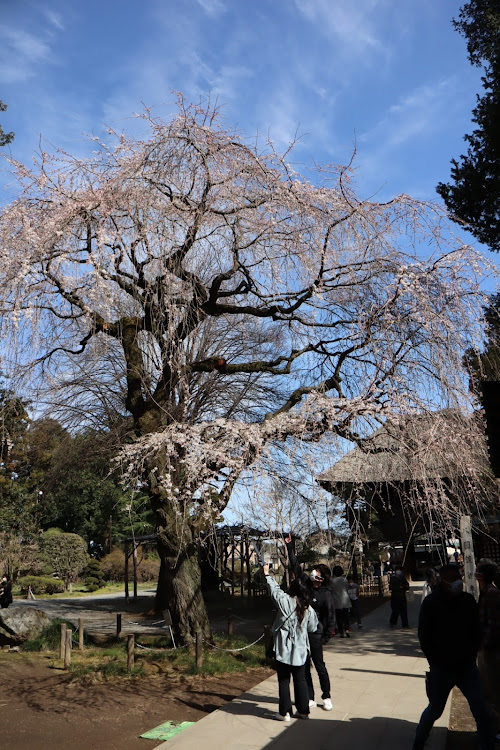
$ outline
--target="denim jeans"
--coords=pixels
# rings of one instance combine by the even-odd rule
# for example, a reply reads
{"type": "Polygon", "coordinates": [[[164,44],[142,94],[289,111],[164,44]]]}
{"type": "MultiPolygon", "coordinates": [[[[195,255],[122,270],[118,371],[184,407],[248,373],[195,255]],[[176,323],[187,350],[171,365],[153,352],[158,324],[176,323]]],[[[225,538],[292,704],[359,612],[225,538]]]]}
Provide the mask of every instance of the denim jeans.
{"type": "Polygon", "coordinates": [[[357,622],[359,626],[361,623],[360,608],[359,603],[359,599],[355,599],[351,600],[351,610],[350,619],[357,622]]]}
{"type": "Polygon", "coordinates": [[[330,698],[330,680],[323,656],[323,651],[322,638],[321,634],[311,633],[309,635],[310,654],[305,665],[305,677],[308,688],[309,699],[314,701],[314,691],[311,673],[311,660],[316,668],[322,692],[322,699],[330,698]]]}
{"type": "Polygon", "coordinates": [[[416,730],[413,750],[422,750],[434,723],[443,713],[450,692],[455,685],[459,688],[468,702],[476,723],[479,737],[479,743],[481,750],[494,750],[494,741],[491,725],[476,664],[473,662],[456,670],[450,670],[431,664],[426,684],[427,695],[429,704],[422,714],[416,730]]]}
{"type": "Polygon", "coordinates": [[[297,666],[290,665],[277,661],[276,664],[279,693],[279,713],[283,716],[288,713],[292,713],[292,705],[290,693],[290,678],[292,675],[294,686],[294,691],[295,705],[298,712],[302,714],[309,714],[309,704],[308,690],[305,678],[305,665],[297,666]]]}

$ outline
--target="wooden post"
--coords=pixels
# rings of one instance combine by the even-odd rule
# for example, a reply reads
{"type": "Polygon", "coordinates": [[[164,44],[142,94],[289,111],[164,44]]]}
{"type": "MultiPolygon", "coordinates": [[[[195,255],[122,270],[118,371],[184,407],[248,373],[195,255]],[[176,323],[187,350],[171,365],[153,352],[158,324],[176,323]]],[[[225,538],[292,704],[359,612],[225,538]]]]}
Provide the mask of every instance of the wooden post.
{"type": "Polygon", "coordinates": [[[201,669],[203,662],[203,637],[201,631],[196,631],[196,638],[195,643],[196,667],[201,669]]]}
{"type": "Polygon", "coordinates": [[[66,636],[67,626],[65,622],[60,625],[60,658],[62,661],[65,657],[66,643],[66,636]]]}
{"type": "Polygon", "coordinates": [[[235,548],[236,544],[233,536],[232,538],[231,561],[231,594],[234,598],[235,590],[235,548]]]}
{"type": "Polygon", "coordinates": [[[135,639],[133,634],[127,636],[127,670],[130,671],[134,668],[134,659],[135,639]]]}
{"type": "Polygon", "coordinates": [[[116,633],[117,637],[119,637],[121,633],[122,627],[122,614],[117,612],[116,617],[116,633]]]}
{"type": "Polygon", "coordinates": [[[474,596],[477,601],[478,595],[478,586],[475,577],[475,562],[473,546],[471,520],[470,516],[461,516],[460,521],[461,546],[464,560],[464,590],[474,596]]]}
{"type": "MultiPolygon", "coordinates": [[[[269,646],[270,646],[273,639],[272,629],[270,625],[265,625],[264,628],[264,644],[265,654],[267,655],[269,646]]],[[[266,659],[268,662],[272,661],[266,655],[266,659]]]]}
{"type": "Polygon", "coordinates": [[[135,539],[133,541],[133,551],[132,555],[133,569],[133,597],[135,601],[138,595],[137,588],[137,545],[135,539]]]}
{"type": "Polygon", "coordinates": [[[228,619],[227,630],[228,636],[232,636],[233,634],[233,619],[232,610],[228,608],[228,619]]]}
{"type": "Polygon", "coordinates": [[[71,661],[72,637],[72,633],[71,629],[67,629],[66,632],[65,650],[64,657],[64,668],[67,669],[70,667],[71,661]]]}
{"type": "Polygon", "coordinates": [[[240,579],[241,597],[245,596],[244,595],[245,587],[245,572],[244,568],[245,552],[245,545],[244,540],[242,535],[240,542],[240,579]]]}
{"type": "Polygon", "coordinates": [[[249,596],[252,594],[252,577],[251,573],[250,552],[250,545],[249,536],[247,532],[245,543],[245,560],[247,571],[247,592],[249,596]]]}
{"type": "Polygon", "coordinates": [[[128,541],[125,541],[125,550],[124,548],[125,556],[125,569],[124,573],[125,577],[125,594],[126,602],[129,603],[129,546],[128,541]]]}
{"type": "Polygon", "coordinates": [[[83,618],[79,618],[78,621],[78,647],[80,651],[84,650],[84,623],[83,618]]]}

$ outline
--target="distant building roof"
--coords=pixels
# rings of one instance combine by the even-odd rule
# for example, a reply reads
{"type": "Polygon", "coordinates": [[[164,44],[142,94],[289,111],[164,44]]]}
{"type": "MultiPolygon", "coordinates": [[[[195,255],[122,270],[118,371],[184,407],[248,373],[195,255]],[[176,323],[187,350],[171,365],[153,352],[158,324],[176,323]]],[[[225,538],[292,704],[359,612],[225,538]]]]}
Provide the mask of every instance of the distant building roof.
{"type": "Polygon", "coordinates": [[[355,448],[319,476],[318,482],[328,490],[334,485],[395,483],[441,479],[468,475],[473,467],[483,466],[487,470],[486,442],[481,440],[474,418],[465,417],[456,411],[447,410],[402,418],[397,421],[389,420],[355,448]]]}

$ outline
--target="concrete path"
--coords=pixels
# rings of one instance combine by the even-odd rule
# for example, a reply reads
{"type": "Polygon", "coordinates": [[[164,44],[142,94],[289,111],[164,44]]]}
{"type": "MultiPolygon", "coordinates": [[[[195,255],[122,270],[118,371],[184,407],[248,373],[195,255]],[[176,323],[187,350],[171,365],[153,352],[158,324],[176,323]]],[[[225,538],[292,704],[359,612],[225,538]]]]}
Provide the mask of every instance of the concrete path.
{"type": "MultiPolygon", "coordinates": [[[[389,629],[390,604],[386,603],[365,618],[361,631],[354,628],[350,639],[333,638],[324,651],[332,685],[333,712],[326,712],[320,707],[312,708],[309,721],[294,719],[289,723],[277,722],[274,717],[278,707],[277,684],[275,674],[222,708],[207,716],[174,738],[157,746],[156,750],[363,750],[411,750],[415,728],[426,701],[424,680],[427,663],[419,649],[416,630],[420,600],[421,584],[413,584],[414,601],[409,607],[410,630],[389,629]]],[[[450,701],[445,712],[432,731],[425,750],[445,750],[450,701]]],[[[321,693],[316,682],[316,696],[319,704],[321,693]]]]}

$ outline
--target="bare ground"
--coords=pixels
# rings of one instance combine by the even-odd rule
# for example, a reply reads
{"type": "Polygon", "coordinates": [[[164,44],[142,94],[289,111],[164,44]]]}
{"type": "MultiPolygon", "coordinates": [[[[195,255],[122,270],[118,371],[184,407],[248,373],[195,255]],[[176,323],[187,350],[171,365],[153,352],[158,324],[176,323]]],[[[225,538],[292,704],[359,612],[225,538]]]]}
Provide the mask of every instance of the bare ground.
{"type": "Polygon", "coordinates": [[[159,740],[140,739],[139,735],[170,719],[175,722],[196,721],[226,703],[269,676],[269,669],[253,669],[245,674],[233,674],[223,677],[186,676],[175,679],[162,676],[145,679],[123,679],[113,682],[93,684],[89,681],[72,682],[70,675],[52,666],[49,658],[9,652],[0,654],[0,695],[1,747],[5,750],[105,750],[146,750],[158,746],[159,740]]]}

